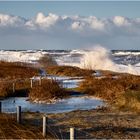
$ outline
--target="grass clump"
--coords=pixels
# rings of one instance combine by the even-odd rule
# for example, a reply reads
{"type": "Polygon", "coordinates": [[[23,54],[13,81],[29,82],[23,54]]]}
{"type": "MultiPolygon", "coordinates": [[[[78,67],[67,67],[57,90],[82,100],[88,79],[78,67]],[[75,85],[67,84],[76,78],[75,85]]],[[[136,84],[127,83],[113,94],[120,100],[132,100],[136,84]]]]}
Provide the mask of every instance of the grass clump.
{"type": "Polygon", "coordinates": [[[106,100],[110,103],[115,105],[120,108],[126,108],[130,109],[139,110],[140,112],[140,106],[139,108],[140,102],[140,77],[138,76],[131,75],[127,74],[123,75],[122,75],[116,79],[110,78],[105,78],[97,79],[93,77],[90,77],[88,78],[80,84],[79,89],[81,91],[84,93],[102,98],[106,100]]]}
{"type": "Polygon", "coordinates": [[[93,74],[95,72],[92,70],[88,70],[82,69],[78,67],[72,66],[54,66],[46,68],[47,73],[50,74],[64,76],[72,76],[70,77],[79,76],[89,76],[93,74]]]}
{"type": "Polygon", "coordinates": [[[35,101],[47,101],[45,102],[52,100],[52,99],[56,99],[68,96],[68,92],[63,89],[59,84],[59,83],[53,80],[46,79],[42,81],[42,85],[40,87],[39,85],[34,87],[31,90],[30,88],[29,95],[30,100],[35,101]]]}

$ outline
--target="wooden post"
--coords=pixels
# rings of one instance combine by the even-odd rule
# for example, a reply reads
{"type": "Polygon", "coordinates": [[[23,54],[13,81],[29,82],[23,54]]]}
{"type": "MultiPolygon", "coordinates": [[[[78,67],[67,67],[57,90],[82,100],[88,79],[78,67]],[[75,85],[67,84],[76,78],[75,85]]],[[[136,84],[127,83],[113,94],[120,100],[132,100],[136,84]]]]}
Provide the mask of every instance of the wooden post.
{"type": "Polygon", "coordinates": [[[31,79],[31,89],[33,86],[33,79],[31,79]]]}
{"type": "Polygon", "coordinates": [[[15,81],[13,84],[13,94],[15,91],[15,81]]]}
{"type": "Polygon", "coordinates": [[[75,139],[74,132],[74,128],[70,128],[70,140],[74,140],[75,139]]]}
{"type": "Polygon", "coordinates": [[[39,79],[39,84],[41,87],[42,81],[41,76],[39,79]]]}
{"type": "Polygon", "coordinates": [[[47,117],[45,116],[43,116],[43,136],[46,137],[47,131],[47,117]]]}
{"type": "Polygon", "coordinates": [[[0,102],[0,114],[2,111],[2,102],[0,102]]]}
{"type": "Polygon", "coordinates": [[[21,123],[21,106],[17,106],[17,123],[21,123]]]}

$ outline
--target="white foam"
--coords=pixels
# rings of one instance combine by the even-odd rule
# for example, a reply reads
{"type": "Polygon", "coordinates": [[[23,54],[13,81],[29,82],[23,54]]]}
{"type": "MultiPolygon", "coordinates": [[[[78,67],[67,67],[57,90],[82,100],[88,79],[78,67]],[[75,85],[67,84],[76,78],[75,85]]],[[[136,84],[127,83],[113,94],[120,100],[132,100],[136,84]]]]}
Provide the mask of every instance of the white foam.
{"type": "Polygon", "coordinates": [[[114,55],[118,56],[122,56],[133,55],[137,55],[135,56],[140,55],[140,52],[133,52],[129,51],[123,52],[125,51],[118,51],[120,52],[115,52],[114,55]]]}
{"type": "Polygon", "coordinates": [[[0,60],[11,62],[26,62],[31,63],[40,59],[40,56],[41,58],[44,54],[44,52],[40,51],[36,51],[38,52],[29,50],[27,51],[5,51],[1,50],[0,53],[0,60]]]}
{"type": "Polygon", "coordinates": [[[140,68],[135,66],[129,65],[115,64],[117,63],[113,62],[112,56],[113,57],[110,52],[110,51],[100,46],[98,46],[94,48],[90,51],[89,52],[85,52],[84,56],[81,59],[80,65],[78,65],[82,68],[97,70],[108,70],[116,72],[124,73],[128,73],[136,75],[140,75],[140,68]]]}
{"type": "Polygon", "coordinates": [[[140,63],[138,63],[134,65],[137,67],[140,67],[140,63]]]}

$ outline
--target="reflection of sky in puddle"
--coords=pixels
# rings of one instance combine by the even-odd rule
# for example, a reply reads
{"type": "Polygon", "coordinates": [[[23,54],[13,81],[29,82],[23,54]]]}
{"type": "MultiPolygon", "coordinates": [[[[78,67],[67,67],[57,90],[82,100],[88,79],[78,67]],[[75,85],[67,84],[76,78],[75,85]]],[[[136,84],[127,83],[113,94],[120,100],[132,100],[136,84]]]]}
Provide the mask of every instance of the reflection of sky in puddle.
{"type": "Polygon", "coordinates": [[[67,112],[75,110],[87,110],[97,108],[95,107],[103,105],[103,102],[100,100],[85,96],[81,97],[73,97],[65,99],[60,100],[54,104],[40,104],[32,103],[28,101],[25,101],[29,98],[17,98],[19,97],[13,98],[14,97],[7,99],[3,100],[2,103],[2,111],[5,112],[15,112],[16,110],[16,106],[21,106],[23,111],[36,111],[50,113],[54,113],[67,112]],[[14,102],[15,99],[15,104],[14,102]]]}

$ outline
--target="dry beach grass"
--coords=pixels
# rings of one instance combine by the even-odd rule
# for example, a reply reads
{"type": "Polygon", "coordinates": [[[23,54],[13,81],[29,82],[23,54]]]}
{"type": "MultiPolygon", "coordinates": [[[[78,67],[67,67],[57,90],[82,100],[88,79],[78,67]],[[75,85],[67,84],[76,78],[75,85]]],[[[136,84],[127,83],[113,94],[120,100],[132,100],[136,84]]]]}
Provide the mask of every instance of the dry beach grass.
{"type": "MultiPolygon", "coordinates": [[[[49,120],[50,118],[49,124],[59,137],[60,138],[69,138],[69,127],[75,127],[77,131],[77,138],[82,138],[87,139],[92,138],[101,138],[112,139],[110,138],[119,139],[121,138],[126,139],[140,139],[140,118],[138,113],[140,112],[140,77],[132,75],[126,74],[120,74],[114,73],[107,71],[101,71],[103,76],[107,76],[104,78],[95,78],[94,76],[90,76],[94,73],[94,71],[79,69],[81,68],[66,66],[49,66],[46,72],[53,74],[67,76],[82,76],[86,78],[79,86],[79,91],[89,95],[99,97],[107,101],[107,102],[114,107],[104,108],[100,108],[95,110],[79,111],[75,111],[66,113],[56,114],[48,114],[49,120]],[[113,78],[113,76],[117,76],[117,78],[113,78]]],[[[38,138],[42,139],[41,128],[30,124],[31,121],[36,122],[36,118],[35,113],[25,113],[24,117],[25,117],[26,122],[24,125],[16,123],[15,119],[6,114],[0,114],[0,139],[34,139],[38,138]],[[27,117],[30,116],[30,119],[27,117]]],[[[19,80],[16,84],[16,90],[20,92],[24,89],[28,89],[30,99],[33,100],[39,99],[40,100],[44,100],[62,98],[68,96],[68,92],[60,86],[56,81],[48,80],[43,80],[41,87],[39,84],[31,89],[30,86],[30,81],[23,82],[19,80]]],[[[38,70],[24,65],[22,66],[16,63],[0,62],[0,78],[6,80],[11,79],[22,78],[26,77],[29,78],[37,74],[38,70]]],[[[0,83],[0,95],[5,97],[13,94],[12,90],[12,86],[10,83],[4,84],[0,83]]],[[[38,113],[39,119],[42,120],[42,114],[38,113]]],[[[41,61],[44,63],[44,60],[41,61]]]]}
{"type": "Polygon", "coordinates": [[[115,105],[121,109],[126,109],[135,111],[140,112],[140,106],[139,108],[140,102],[140,76],[136,76],[127,74],[119,74],[117,78],[107,77],[98,79],[94,77],[89,77],[79,85],[79,91],[83,92],[83,93],[101,98],[107,101],[113,105],[115,105]]]}
{"type": "Polygon", "coordinates": [[[42,132],[41,134],[41,129],[39,127],[33,126],[26,124],[20,124],[16,123],[16,122],[15,118],[11,117],[11,115],[6,114],[2,114],[1,112],[0,117],[0,139],[34,139],[38,138],[39,139],[43,139],[42,132]]]}
{"type": "Polygon", "coordinates": [[[62,98],[66,97],[70,94],[68,94],[68,90],[67,92],[64,88],[61,87],[59,83],[53,80],[45,79],[43,81],[42,79],[42,84],[40,85],[35,86],[31,89],[29,91],[29,99],[32,101],[47,101],[45,102],[49,101],[62,98]]]}
{"type": "Polygon", "coordinates": [[[47,67],[46,70],[49,74],[57,75],[62,76],[72,76],[70,77],[80,76],[85,77],[86,76],[90,76],[95,72],[92,70],[87,70],[83,69],[73,66],[49,66],[51,67],[47,67]]]}
{"type": "Polygon", "coordinates": [[[22,63],[20,63],[8,62],[0,61],[0,79],[5,79],[3,78],[10,79],[24,78],[28,78],[34,76],[38,74],[38,69],[36,69],[31,67],[30,68],[28,64],[26,67],[26,64],[22,63]]]}
{"type": "Polygon", "coordinates": [[[80,111],[74,111],[69,113],[55,114],[50,115],[50,118],[55,119],[55,126],[58,126],[63,129],[62,130],[66,131],[68,126],[74,127],[77,131],[77,135],[76,133],[77,138],[86,139],[139,139],[140,137],[140,118],[139,114],[137,114],[129,112],[123,112],[107,110],[97,109],[98,110],[80,111]]]}

